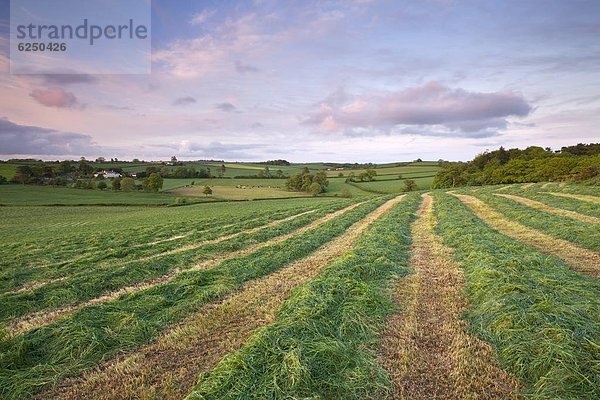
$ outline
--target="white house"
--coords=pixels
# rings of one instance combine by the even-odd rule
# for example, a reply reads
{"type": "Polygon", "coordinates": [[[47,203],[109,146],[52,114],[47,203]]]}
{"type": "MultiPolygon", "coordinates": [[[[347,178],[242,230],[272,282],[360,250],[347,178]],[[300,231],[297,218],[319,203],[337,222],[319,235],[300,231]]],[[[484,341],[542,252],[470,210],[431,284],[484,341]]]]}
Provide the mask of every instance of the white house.
{"type": "Polygon", "coordinates": [[[103,170],[103,171],[95,173],[94,176],[94,177],[98,177],[99,175],[103,175],[105,179],[106,178],[110,179],[114,178],[121,177],[121,174],[115,171],[109,170],[110,171],[103,170]]]}

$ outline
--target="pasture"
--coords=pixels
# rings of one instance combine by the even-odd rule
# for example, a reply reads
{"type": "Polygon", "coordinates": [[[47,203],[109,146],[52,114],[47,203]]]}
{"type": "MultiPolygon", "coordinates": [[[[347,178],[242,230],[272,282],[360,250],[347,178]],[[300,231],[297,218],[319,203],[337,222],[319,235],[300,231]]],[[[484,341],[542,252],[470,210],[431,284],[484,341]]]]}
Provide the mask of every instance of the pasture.
{"type": "MultiPolygon", "coordinates": [[[[377,399],[398,398],[591,399],[600,397],[600,188],[571,184],[543,183],[428,190],[432,165],[383,165],[375,181],[347,184],[345,178],[331,177],[328,196],[311,197],[285,191],[277,179],[220,179],[170,182],[163,193],[149,194],[11,185],[0,186],[0,256],[0,398],[5,399],[266,399],[377,399]],[[202,201],[204,184],[214,188],[213,201],[169,208],[177,197],[202,201]],[[404,179],[414,179],[423,191],[401,194],[404,179]],[[351,192],[352,198],[334,197],[343,190],[351,192]],[[404,178],[390,180],[392,172],[404,178]],[[260,201],[216,201],[264,199],[260,201]]],[[[234,164],[230,168],[251,171],[261,165],[234,164]]]]}

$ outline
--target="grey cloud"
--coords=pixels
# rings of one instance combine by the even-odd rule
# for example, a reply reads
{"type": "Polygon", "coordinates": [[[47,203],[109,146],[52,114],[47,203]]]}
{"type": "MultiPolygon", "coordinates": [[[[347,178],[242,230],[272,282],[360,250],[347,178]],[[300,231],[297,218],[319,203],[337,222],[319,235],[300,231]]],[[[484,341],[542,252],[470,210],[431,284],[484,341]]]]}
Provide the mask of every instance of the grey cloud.
{"type": "Polygon", "coordinates": [[[251,65],[245,64],[238,60],[239,61],[235,61],[234,65],[237,72],[242,74],[245,73],[250,73],[259,72],[259,69],[256,67],[251,65]]]}
{"type": "Polygon", "coordinates": [[[178,106],[186,106],[191,104],[196,103],[196,99],[190,96],[184,96],[186,97],[181,97],[176,99],[173,101],[173,105],[178,106]]]}
{"type": "Polygon", "coordinates": [[[92,75],[86,74],[41,74],[40,77],[46,85],[57,85],[61,86],[75,84],[90,84],[98,82],[98,78],[92,75]]]}
{"type": "Polygon", "coordinates": [[[20,125],[10,121],[6,118],[0,118],[0,147],[2,154],[9,155],[25,154],[46,155],[78,155],[95,153],[102,150],[94,141],[92,137],[86,134],[65,132],[33,126],[20,125]]]}
{"type": "Polygon", "coordinates": [[[518,94],[511,92],[482,93],[450,88],[435,82],[431,82],[422,86],[410,88],[401,91],[377,93],[353,97],[340,88],[326,98],[301,122],[306,125],[316,125],[327,131],[340,131],[360,136],[368,135],[369,132],[377,134],[392,132],[395,126],[438,126],[442,128],[433,131],[449,131],[457,134],[454,136],[477,137],[490,135],[507,127],[507,117],[512,116],[524,117],[533,109],[524,98],[518,94]]]}
{"type": "Polygon", "coordinates": [[[224,112],[234,112],[238,109],[231,103],[225,102],[223,103],[219,103],[215,105],[215,109],[216,108],[224,112]]]}

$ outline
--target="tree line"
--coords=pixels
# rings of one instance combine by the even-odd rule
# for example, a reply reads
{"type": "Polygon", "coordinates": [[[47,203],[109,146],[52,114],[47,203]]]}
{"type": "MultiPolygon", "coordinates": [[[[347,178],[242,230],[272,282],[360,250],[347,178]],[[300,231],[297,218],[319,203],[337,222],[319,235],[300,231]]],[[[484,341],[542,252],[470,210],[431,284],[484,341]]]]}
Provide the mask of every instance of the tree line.
{"type": "Polygon", "coordinates": [[[535,182],[574,180],[592,184],[600,184],[600,144],[580,144],[573,146],[563,147],[559,150],[553,151],[548,147],[530,146],[523,150],[516,148],[507,150],[503,147],[490,152],[486,151],[468,162],[442,162],[440,170],[434,178],[432,188],[445,188],[461,186],[470,186],[535,182]]]}

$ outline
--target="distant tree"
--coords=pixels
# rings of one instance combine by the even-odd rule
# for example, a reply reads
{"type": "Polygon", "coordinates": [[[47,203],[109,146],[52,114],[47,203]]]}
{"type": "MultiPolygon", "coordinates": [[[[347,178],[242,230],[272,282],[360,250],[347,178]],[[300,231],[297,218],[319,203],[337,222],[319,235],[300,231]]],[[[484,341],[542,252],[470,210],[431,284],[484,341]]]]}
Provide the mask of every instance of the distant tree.
{"type": "Polygon", "coordinates": [[[134,179],[130,177],[126,177],[121,180],[120,185],[121,191],[126,192],[128,192],[136,190],[136,185],[134,179]]]}
{"type": "Polygon", "coordinates": [[[106,162],[106,161],[105,157],[100,157],[96,158],[95,162],[98,163],[102,163],[106,162]]]}
{"type": "Polygon", "coordinates": [[[423,159],[419,158],[414,161],[416,162],[422,162],[422,160],[423,159]]]}
{"type": "Polygon", "coordinates": [[[325,192],[329,183],[325,171],[321,171],[313,175],[307,173],[303,173],[292,175],[287,179],[286,183],[286,187],[290,190],[307,192],[312,193],[317,190],[317,186],[320,188],[317,194],[320,193],[325,192]]]}
{"type": "Polygon", "coordinates": [[[277,179],[278,178],[283,178],[284,176],[284,172],[280,169],[279,168],[276,172],[277,179]]]}
{"type": "Polygon", "coordinates": [[[322,190],[321,185],[320,185],[316,182],[314,182],[310,185],[309,190],[309,194],[310,192],[313,196],[317,196],[322,190]]]}
{"type": "Polygon", "coordinates": [[[138,163],[141,161],[137,158],[134,158],[132,161],[132,163],[138,163]]]}
{"type": "Polygon", "coordinates": [[[220,164],[222,165],[219,167],[218,173],[220,177],[224,176],[226,172],[226,166],[224,164],[220,164]]]}
{"type": "Polygon", "coordinates": [[[117,177],[113,179],[112,184],[112,190],[117,191],[119,191],[121,188],[121,178],[119,177],[117,177]]]}
{"type": "Polygon", "coordinates": [[[257,172],[257,176],[260,180],[261,179],[265,177],[265,173],[264,170],[261,170],[257,172]]]}
{"type": "Polygon", "coordinates": [[[98,189],[103,190],[107,188],[108,186],[105,181],[100,181],[99,183],[98,181],[97,187],[98,189]]]}
{"type": "Polygon", "coordinates": [[[417,185],[414,180],[405,180],[404,183],[404,189],[402,189],[406,192],[415,191],[419,189],[417,185]]]}
{"type": "Polygon", "coordinates": [[[44,165],[41,169],[41,176],[45,178],[50,178],[54,177],[54,171],[52,167],[48,165],[44,165]]]}
{"type": "Polygon", "coordinates": [[[13,180],[14,182],[23,184],[27,183],[34,177],[34,173],[32,169],[29,165],[19,165],[16,170],[15,177],[14,175],[13,180]]]}
{"type": "Polygon", "coordinates": [[[85,176],[90,175],[94,172],[94,168],[90,163],[85,160],[81,160],[77,168],[77,171],[80,176],[85,176]]]}
{"type": "Polygon", "coordinates": [[[213,192],[211,188],[207,185],[206,185],[203,190],[203,194],[206,194],[204,195],[209,196],[213,194],[213,192]]]}
{"type": "Polygon", "coordinates": [[[177,163],[178,161],[176,156],[172,156],[171,158],[171,162],[173,163],[177,163]]]}
{"type": "Polygon", "coordinates": [[[338,175],[338,177],[344,177],[344,174],[341,172],[339,172],[338,175]]]}
{"type": "Polygon", "coordinates": [[[145,187],[147,191],[154,192],[158,192],[163,186],[163,179],[157,172],[150,174],[150,176],[144,180],[145,185],[143,186],[145,187]]]}
{"type": "Polygon", "coordinates": [[[366,180],[368,180],[368,174],[365,172],[361,172],[360,174],[359,172],[358,179],[362,182],[366,180]]]}
{"type": "Polygon", "coordinates": [[[399,174],[398,177],[399,180],[402,180],[403,179],[403,175],[401,174],[399,174]]]}
{"type": "Polygon", "coordinates": [[[354,172],[350,172],[350,173],[346,179],[346,182],[355,182],[355,174],[354,172]]]}
{"type": "Polygon", "coordinates": [[[271,176],[270,170],[268,166],[265,166],[263,170],[263,173],[266,178],[270,178],[271,176]]]}
{"type": "Polygon", "coordinates": [[[7,178],[4,176],[0,175],[0,184],[7,184],[8,182],[7,178]]]}
{"type": "Polygon", "coordinates": [[[368,169],[365,171],[366,175],[366,179],[369,181],[373,181],[377,175],[377,172],[373,169],[368,169]]]}
{"type": "MultiPolygon", "coordinates": [[[[70,173],[74,171],[74,167],[72,165],[71,161],[66,160],[61,162],[60,161],[58,168],[58,173],[62,175],[65,175],[70,173]]],[[[84,159],[83,156],[81,161],[85,162],[85,157],[84,159]]]]}

